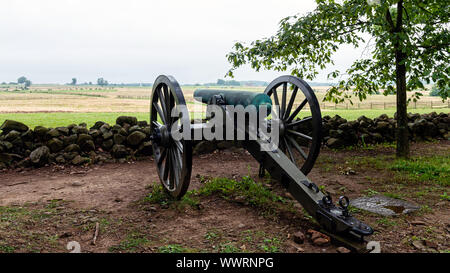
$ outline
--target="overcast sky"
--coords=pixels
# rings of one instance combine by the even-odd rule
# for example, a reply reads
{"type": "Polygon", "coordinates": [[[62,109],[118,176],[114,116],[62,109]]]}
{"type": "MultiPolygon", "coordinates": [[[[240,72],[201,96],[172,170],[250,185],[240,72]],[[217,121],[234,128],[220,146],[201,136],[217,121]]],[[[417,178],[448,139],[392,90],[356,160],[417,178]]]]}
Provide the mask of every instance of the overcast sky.
{"type": "MultiPolygon", "coordinates": [[[[223,78],[229,67],[225,55],[229,52],[236,41],[248,42],[273,35],[277,30],[279,21],[286,16],[312,11],[315,5],[313,0],[133,0],[1,0],[0,6],[0,82],[16,81],[18,77],[24,75],[35,83],[67,83],[75,76],[79,82],[91,81],[95,82],[98,77],[102,77],[111,82],[153,82],[158,74],[171,74],[182,83],[195,83],[214,82],[219,78],[223,78]]],[[[261,80],[270,81],[282,73],[267,71],[257,73],[246,67],[235,72],[236,80],[261,80]]],[[[335,55],[336,68],[345,68],[360,54],[351,48],[345,48],[335,55]]],[[[326,74],[331,68],[320,74],[316,81],[326,81],[326,74]]]]}

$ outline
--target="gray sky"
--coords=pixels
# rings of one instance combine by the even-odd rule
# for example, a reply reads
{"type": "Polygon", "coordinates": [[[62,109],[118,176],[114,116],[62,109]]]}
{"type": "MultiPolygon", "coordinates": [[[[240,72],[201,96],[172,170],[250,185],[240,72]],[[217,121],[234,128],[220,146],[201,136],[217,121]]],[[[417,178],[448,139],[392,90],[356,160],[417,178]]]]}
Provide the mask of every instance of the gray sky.
{"type": "MultiPolygon", "coordinates": [[[[313,0],[166,0],[160,1],[148,0],[2,0],[0,4],[0,81],[16,81],[18,77],[24,75],[35,83],[67,83],[75,76],[79,82],[91,81],[95,82],[98,77],[103,77],[111,82],[153,82],[158,74],[172,74],[180,83],[214,82],[219,78],[223,78],[229,67],[225,55],[229,52],[236,41],[251,41],[272,35],[276,32],[280,20],[284,17],[313,10],[315,5],[313,0]]],[[[284,73],[265,71],[257,73],[246,67],[235,71],[236,80],[261,80],[270,81],[275,77],[284,73]]],[[[335,55],[336,68],[345,68],[361,53],[350,48],[345,48],[335,55]]],[[[326,81],[326,75],[332,68],[320,74],[316,81],[326,81]]]]}

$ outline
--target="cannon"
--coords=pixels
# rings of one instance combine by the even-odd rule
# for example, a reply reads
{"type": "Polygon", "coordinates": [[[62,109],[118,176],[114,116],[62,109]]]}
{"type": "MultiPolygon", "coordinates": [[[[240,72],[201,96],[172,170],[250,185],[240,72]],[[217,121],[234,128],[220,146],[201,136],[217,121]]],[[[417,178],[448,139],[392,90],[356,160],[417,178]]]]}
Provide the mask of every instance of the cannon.
{"type": "MultiPolygon", "coordinates": [[[[264,119],[267,131],[278,130],[278,145],[270,150],[261,148],[271,140],[267,134],[260,134],[260,127],[251,139],[248,125],[234,123],[234,129],[244,131],[246,137],[242,142],[243,147],[260,163],[259,176],[268,171],[273,179],[278,180],[303,207],[322,227],[329,234],[355,238],[362,241],[364,237],[372,234],[374,229],[352,216],[348,210],[349,198],[341,196],[335,205],[329,193],[323,191],[307,177],[318,157],[322,142],[321,134],[322,119],[318,101],[311,87],[302,79],[292,76],[281,76],[271,82],[263,93],[243,91],[202,89],[194,91],[194,98],[206,104],[222,109],[225,119],[232,119],[235,114],[230,112],[228,106],[254,107],[255,109],[266,108],[264,119]]],[[[186,106],[186,102],[181,88],[174,77],[162,75],[155,80],[151,94],[150,113],[151,135],[154,157],[160,180],[166,191],[176,198],[181,198],[188,189],[192,167],[192,138],[175,138],[171,130],[176,126],[184,133],[195,135],[195,131],[201,131],[208,128],[210,121],[192,124],[186,106]],[[176,115],[170,110],[179,107],[186,108],[176,115]]]]}

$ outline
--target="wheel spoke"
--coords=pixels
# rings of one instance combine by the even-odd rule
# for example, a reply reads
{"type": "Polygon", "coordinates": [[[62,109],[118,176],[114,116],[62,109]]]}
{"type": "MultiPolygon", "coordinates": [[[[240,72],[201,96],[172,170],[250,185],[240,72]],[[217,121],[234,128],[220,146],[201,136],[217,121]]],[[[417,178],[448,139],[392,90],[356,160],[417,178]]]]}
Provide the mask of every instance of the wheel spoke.
{"type": "Polygon", "coordinates": [[[282,100],[281,111],[280,115],[281,119],[284,119],[284,117],[286,109],[286,103],[287,87],[287,83],[284,83],[283,85],[282,96],[282,100]]]}
{"type": "MultiPolygon", "coordinates": [[[[272,91],[275,103],[275,105],[279,106],[278,107],[280,106],[279,103],[277,92],[275,87],[274,89],[273,87],[272,91]]],[[[276,111],[274,112],[278,115],[279,113],[280,112],[276,113],[276,111]]],[[[280,110],[279,107],[278,110],[280,110]]]]}
{"type": "Polygon", "coordinates": [[[182,153],[183,153],[183,146],[180,141],[174,141],[179,152],[182,153]]]}
{"type": "Polygon", "coordinates": [[[160,165],[166,157],[167,153],[167,149],[163,148],[162,152],[160,153],[160,157],[158,159],[157,164],[160,165]]]}
{"type": "Polygon", "coordinates": [[[165,101],[165,96],[161,90],[161,88],[157,89],[157,91],[159,99],[161,106],[162,113],[164,114],[165,120],[167,120],[167,107],[165,101]]]}
{"type": "Polygon", "coordinates": [[[170,189],[175,189],[177,184],[177,178],[178,176],[176,170],[176,166],[177,164],[174,155],[174,150],[170,149],[169,154],[169,155],[171,159],[170,173],[169,184],[170,189]]]}
{"type": "Polygon", "coordinates": [[[156,121],[152,121],[152,122],[156,127],[161,128],[163,125],[156,121]]]}
{"type": "Polygon", "coordinates": [[[303,150],[294,139],[289,136],[286,136],[288,140],[292,143],[294,147],[302,156],[305,160],[307,159],[307,155],[306,154],[303,150]]]}
{"type": "Polygon", "coordinates": [[[164,182],[168,179],[171,162],[170,151],[169,149],[167,152],[170,155],[168,155],[166,160],[165,163],[163,173],[163,180],[164,182]]]}
{"type": "Polygon", "coordinates": [[[288,132],[297,136],[301,137],[310,141],[312,141],[312,137],[309,136],[293,130],[287,130],[288,132]]]}
{"type": "Polygon", "coordinates": [[[296,125],[301,124],[305,122],[307,122],[313,119],[311,118],[313,117],[305,117],[307,118],[297,120],[293,122],[286,125],[287,127],[291,127],[296,125]]]}
{"type": "Polygon", "coordinates": [[[296,96],[296,95],[298,91],[298,88],[299,87],[295,86],[289,102],[288,106],[284,115],[284,118],[288,118],[292,109],[296,96]]]}
{"type": "Polygon", "coordinates": [[[153,102],[153,105],[161,118],[162,122],[166,125],[167,125],[167,121],[165,116],[158,104],[155,102],[153,102]]]}
{"type": "Polygon", "coordinates": [[[165,85],[163,85],[164,94],[165,102],[164,102],[166,106],[166,120],[168,121],[168,125],[171,125],[170,112],[172,109],[171,110],[170,99],[171,95],[169,91],[167,86],[165,85]]]}
{"type": "Polygon", "coordinates": [[[296,109],[287,120],[288,124],[291,120],[292,122],[292,119],[296,117],[297,115],[306,104],[308,102],[306,98],[296,109]]]}
{"type": "Polygon", "coordinates": [[[180,155],[178,150],[176,149],[174,150],[173,151],[173,162],[175,162],[176,163],[172,164],[173,168],[173,172],[175,176],[175,184],[178,185],[179,185],[180,181],[180,178],[182,167],[181,155],[180,155]]]}
{"type": "Polygon", "coordinates": [[[292,152],[292,150],[287,141],[286,138],[283,138],[285,145],[287,149],[287,150],[292,162],[296,165],[297,165],[296,162],[295,158],[292,152]]]}

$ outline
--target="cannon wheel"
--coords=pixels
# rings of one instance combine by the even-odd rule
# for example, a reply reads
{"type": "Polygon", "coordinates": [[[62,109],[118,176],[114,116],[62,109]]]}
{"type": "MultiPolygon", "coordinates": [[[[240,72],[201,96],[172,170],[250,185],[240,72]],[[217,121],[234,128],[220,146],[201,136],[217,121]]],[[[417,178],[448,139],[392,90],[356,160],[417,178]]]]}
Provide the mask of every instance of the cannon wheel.
{"type": "Polygon", "coordinates": [[[318,101],[311,87],[304,81],[297,77],[291,76],[281,76],[270,83],[266,88],[265,93],[270,96],[275,105],[279,106],[280,132],[279,147],[305,175],[309,173],[313,167],[319,153],[322,140],[321,135],[322,120],[321,113],[318,101]],[[303,119],[295,119],[303,109],[306,115],[303,119]],[[305,98],[300,98],[299,94],[299,89],[303,94],[305,98]],[[299,99],[300,104],[294,106],[296,99],[299,99]],[[304,107],[308,104],[308,108],[304,107]]]}
{"type": "Polygon", "coordinates": [[[150,112],[151,135],[155,136],[152,142],[154,158],[157,168],[160,180],[165,189],[174,197],[179,199],[185,194],[189,186],[192,167],[192,143],[188,140],[174,140],[170,134],[172,126],[176,123],[189,124],[189,114],[178,117],[171,117],[171,110],[176,106],[187,106],[181,89],[177,81],[171,76],[160,75],[154,83],[151,97],[150,112]],[[180,119],[188,119],[187,123],[185,123],[180,119]]]}

